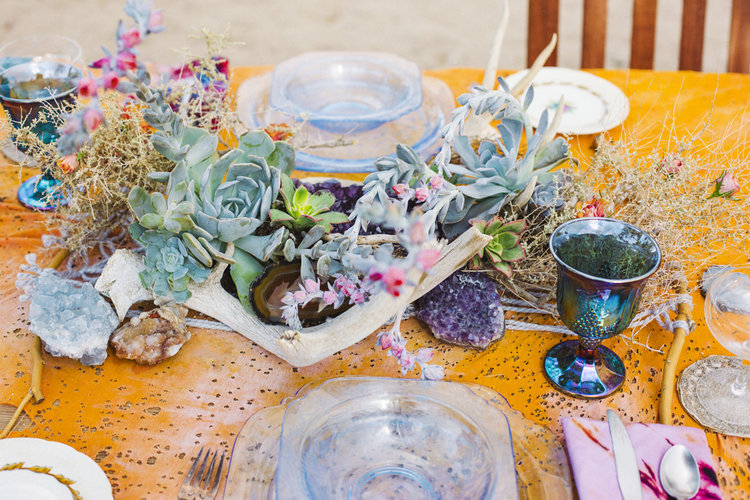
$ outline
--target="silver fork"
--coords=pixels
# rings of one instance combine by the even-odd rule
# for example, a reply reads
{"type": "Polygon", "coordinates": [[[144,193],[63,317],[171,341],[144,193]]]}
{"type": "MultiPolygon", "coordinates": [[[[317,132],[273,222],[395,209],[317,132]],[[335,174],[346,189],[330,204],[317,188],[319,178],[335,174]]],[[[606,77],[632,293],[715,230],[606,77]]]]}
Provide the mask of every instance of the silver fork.
{"type": "Polygon", "coordinates": [[[222,478],[222,472],[225,455],[224,450],[216,465],[218,450],[214,452],[209,463],[209,456],[211,456],[211,449],[209,448],[200,464],[204,449],[204,447],[202,447],[194,460],[180,488],[178,495],[178,500],[212,500],[215,496],[222,478]]]}

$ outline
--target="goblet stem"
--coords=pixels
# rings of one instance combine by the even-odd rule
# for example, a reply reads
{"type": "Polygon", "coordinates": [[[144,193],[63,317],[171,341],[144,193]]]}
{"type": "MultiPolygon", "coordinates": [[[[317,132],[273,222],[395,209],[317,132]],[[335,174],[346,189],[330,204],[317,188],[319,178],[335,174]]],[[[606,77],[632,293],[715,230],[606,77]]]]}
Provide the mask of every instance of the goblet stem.
{"type": "Polygon", "coordinates": [[[601,343],[601,339],[579,336],[579,356],[588,359],[592,359],[595,357],[597,349],[598,349],[601,343]]]}

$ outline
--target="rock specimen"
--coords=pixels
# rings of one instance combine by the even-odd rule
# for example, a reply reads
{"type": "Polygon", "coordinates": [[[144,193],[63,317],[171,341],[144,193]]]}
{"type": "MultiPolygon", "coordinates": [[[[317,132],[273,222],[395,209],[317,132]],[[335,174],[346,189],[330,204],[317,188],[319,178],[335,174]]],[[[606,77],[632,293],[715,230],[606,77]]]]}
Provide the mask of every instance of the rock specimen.
{"type": "Polygon", "coordinates": [[[176,354],[185,342],[191,338],[185,323],[187,308],[183,306],[172,304],[142,313],[138,316],[131,319],[129,323],[121,327],[112,335],[111,342],[116,351],[117,357],[136,361],[136,363],[146,365],[154,365],[176,354]]]}
{"type": "Polygon", "coordinates": [[[117,316],[107,301],[88,283],[83,283],[58,277],[52,271],[43,271],[36,280],[31,296],[30,317],[31,321],[30,330],[44,341],[46,351],[55,356],[64,356],[79,360],[85,365],[101,365],[107,357],[107,345],[111,332],[120,324],[117,316]]]}
{"type": "Polygon", "coordinates": [[[494,281],[482,273],[457,271],[417,301],[417,317],[429,327],[436,338],[451,343],[482,349],[487,348],[492,342],[501,338],[505,334],[504,313],[494,281]]]}

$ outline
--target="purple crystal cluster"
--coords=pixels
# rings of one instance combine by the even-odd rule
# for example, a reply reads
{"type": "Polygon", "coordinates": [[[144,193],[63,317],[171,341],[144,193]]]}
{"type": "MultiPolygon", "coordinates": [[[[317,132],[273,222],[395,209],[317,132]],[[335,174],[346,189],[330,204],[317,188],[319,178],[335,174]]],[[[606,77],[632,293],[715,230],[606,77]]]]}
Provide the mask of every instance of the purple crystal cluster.
{"type": "Polygon", "coordinates": [[[487,348],[492,342],[501,338],[505,333],[504,313],[494,281],[482,273],[457,271],[417,301],[417,317],[429,327],[436,338],[451,343],[482,349],[487,348]]]}

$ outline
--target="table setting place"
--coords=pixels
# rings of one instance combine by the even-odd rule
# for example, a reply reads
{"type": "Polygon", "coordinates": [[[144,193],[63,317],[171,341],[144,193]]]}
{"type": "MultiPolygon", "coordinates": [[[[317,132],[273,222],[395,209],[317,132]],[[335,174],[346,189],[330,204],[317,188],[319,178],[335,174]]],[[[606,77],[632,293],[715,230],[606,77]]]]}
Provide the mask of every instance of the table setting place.
{"type": "Polygon", "coordinates": [[[5,254],[0,306],[5,317],[0,446],[0,498],[99,500],[112,498],[335,499],[729,499],[750,497],[750,198],[745,103],[750,76],[648,71],[576,70],[545,65],[558,40],[555,35],[527,70],[498,72],[498,55],[508,17],[507,3],[486,69],[425,70],[397,54],[338,50],[306,52],[270,67],[232,67],[222,51],[230,41],[204,29],[207,51],[174,68],[142,61],[136,48],[165,29],[161,12],[148,1],[128,0],[116,32],[116,47],[87,64],[77,41],[53,34],[27,36],[0,46],[0,134],[5,170],[0,176],[0,250],[5,254]]]}

